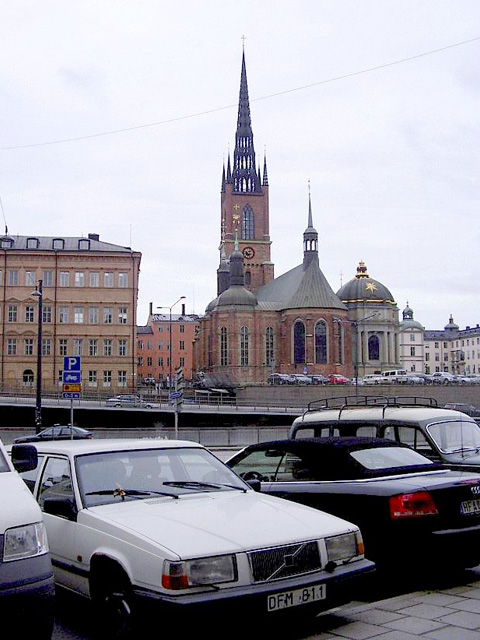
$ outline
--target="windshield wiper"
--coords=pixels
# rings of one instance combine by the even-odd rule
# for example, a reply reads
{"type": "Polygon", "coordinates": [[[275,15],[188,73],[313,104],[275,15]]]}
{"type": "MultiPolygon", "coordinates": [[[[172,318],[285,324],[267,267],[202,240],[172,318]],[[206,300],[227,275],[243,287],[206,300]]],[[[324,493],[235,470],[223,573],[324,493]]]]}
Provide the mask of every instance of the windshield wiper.
{"type": "Polygon", "coordinates": [[[208,489],[229,488],[239,490],[243,492],[248,491],[245,488],[234,485],[218,483],[211,483],[196,481],[164,481],[163,485],[178,487],[189,489],[193,489],[204,488],[208,489]]]}
{"type": "Polygon", "coordinates": [[[121,497],[123,501],[127,497],[138,497],[152,495],[161,495],[178,499],[178,495],[167,492],[148,490],[124,489],[120,487],[116,488],[118,489],[110,490],[106,489],[102,490],[88,492],[84,495],[111,495],[114,497],[121,497]]]}

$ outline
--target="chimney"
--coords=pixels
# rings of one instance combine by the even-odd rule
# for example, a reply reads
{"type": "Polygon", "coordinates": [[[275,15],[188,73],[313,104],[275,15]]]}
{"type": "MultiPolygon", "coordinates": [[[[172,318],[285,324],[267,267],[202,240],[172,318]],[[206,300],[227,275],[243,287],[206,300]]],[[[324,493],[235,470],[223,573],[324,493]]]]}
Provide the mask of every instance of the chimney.
{"type": "Polygon", "coordinates": [[[149,304],[149,315],[151,316],[153,313],[153,304],[151,301],[149,304]]]}
{"type": "Polygon", "coordinates": [[[89,232],[88,237],[90,240],[99,241],[99,234],[90,233],[89,232]]]}
{"type": "Polygon", "coordinates": [[[182,316],[185,316],[185,305],[186,304],[182,303],[182,316]]]}

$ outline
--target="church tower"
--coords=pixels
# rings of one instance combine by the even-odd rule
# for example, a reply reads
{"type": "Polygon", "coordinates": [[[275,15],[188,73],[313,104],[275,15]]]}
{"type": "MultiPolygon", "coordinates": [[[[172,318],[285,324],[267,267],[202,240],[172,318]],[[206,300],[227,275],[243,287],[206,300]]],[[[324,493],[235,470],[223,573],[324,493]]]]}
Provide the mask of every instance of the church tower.
{"type": "Polygon", "coordinates": [[[233,163],[228,153],[227,167],[223,166],[221,196],[221,238],[222,256],[228,260],[235,248],[235,242],[238,238],[238,246],[244,257],[245,288],[255,293],[264,285],[274,279],[274,269],[270,254],[268,181],[266,157],[263,166],[263,176],[257,166],[251,121],[245,60],[245,54],[243,50],[237,125],[233,163]]]}

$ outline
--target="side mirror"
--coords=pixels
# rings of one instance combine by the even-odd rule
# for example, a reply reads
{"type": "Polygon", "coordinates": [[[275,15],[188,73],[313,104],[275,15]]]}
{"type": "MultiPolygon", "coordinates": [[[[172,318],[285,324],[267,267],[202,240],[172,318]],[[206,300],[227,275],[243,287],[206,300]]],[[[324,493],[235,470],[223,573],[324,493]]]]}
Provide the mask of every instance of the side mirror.
{"type": "Polygon", "coordinates": [[[255,478],[254,480],[253,478],[249,480],[248,479],[247,483],[254,491],[259,492],[261,491],[261,482],[260,480],[255,478]]]}
{"type": "Polygon", "coordinates": [[[43,503],[43,512],[70,520],[76,520],[77,511],[71,498],[55,496],[50,497],[46,497],[43,503]]]}
{"type": "Polygon", "coordinates": [[[19,473],[30,471],[36,469],[38,462],[38,454],[36,449],[33,445],[23,444],[14,444],[11,448],[11,460],[14,467],[19,473]]]}

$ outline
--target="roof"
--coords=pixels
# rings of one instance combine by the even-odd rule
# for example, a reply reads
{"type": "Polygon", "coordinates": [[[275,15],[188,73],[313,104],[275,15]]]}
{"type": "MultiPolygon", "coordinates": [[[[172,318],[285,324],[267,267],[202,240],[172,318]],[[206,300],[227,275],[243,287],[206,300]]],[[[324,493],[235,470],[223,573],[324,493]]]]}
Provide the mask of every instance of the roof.
{"type": "Polygon", "coordinates": [[[257,297],[260,306],[264,308],[268,305],[272,309],[278,310],[300,308],[330,308],[346,310],[346,307],[334,293],[316,261],[312,261],[305,271],[302,263],[259,289],[257,297]]]}
{"type": "Polygon", "coordinates": [[[328,421],[350,422],[367,421],[377,421],[426,422],[449,419],[454,420],[464,419],[470,421],[474,420],[466,415],[461,416],[458,411],[450,410],[441,408],[425,407],[420,406],[416,407],[401,407],[389,406],[385,408],[381,406],[370,407],[360,406],[352,406],[344,409],[318,410],[307,412],[302,416],[295,419],[294,424],[302,423],[309,424],[315,424],[328,421]]]}
{"type": "Polygon", "coordinates": [[[72,237],[64,236],[39,236],[33,235],[29,236],[13,235],[5,235],[0,238],[0,248],[10,251],[60,251],[103,252],[125,252],[132,253],[132,248],[100,241],[98,234],[90,234],[87,236],[76,236],[72,237]]]}
{"type": "Polygon", "coordinates": [[[101,438],[103,439],[81,440],[74,440],[39,442],[30,443],[40,451],[47,453],[62,453],[68,455],[83,455],[93,453],[104,453],[114,451],[121,451],[145,449],[161,449],[187,447],[194,448],[205,448],[197,443],[190,441],[159,439],[115,439],[101,438]]]}

